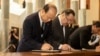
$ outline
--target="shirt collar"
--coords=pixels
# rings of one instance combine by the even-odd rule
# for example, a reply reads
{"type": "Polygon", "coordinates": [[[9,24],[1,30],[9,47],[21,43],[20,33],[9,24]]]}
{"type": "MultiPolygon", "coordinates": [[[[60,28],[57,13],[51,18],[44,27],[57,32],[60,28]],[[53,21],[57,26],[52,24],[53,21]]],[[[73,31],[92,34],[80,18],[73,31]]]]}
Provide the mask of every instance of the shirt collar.
{"type": "Polygon", "coordinates": [[[58,17],[61,27],[62,26],[60,14],[58,17]]]}
{"type": "Polygon", "coordinates": [[[39,11],[38,15],[39,15],[40,24],[42,27],[42,22],[43,22],[39,11]]]}

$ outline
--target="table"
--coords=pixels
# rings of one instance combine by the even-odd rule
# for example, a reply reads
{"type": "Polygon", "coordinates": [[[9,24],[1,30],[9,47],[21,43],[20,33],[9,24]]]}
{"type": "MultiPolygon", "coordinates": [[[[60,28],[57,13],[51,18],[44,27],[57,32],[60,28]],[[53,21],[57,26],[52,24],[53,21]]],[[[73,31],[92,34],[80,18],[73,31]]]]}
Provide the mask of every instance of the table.
{"type": "Polygon", "coordinates": [[[100,56],[100,52],[92,51],[81,51],[73,52],[63,51],[59,53],[49,53],[35,52],[0,52],[0,56],[100,56]]]}

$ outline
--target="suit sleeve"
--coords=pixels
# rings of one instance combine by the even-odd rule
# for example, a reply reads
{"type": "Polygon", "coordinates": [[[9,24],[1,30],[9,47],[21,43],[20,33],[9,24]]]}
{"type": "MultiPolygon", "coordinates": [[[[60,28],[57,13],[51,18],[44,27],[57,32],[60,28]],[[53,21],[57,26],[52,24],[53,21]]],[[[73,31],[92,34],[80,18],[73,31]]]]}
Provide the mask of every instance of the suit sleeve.
{"type": "Polygon", "coordinates": [[[58,50],[61,43],[58,42],[53,39],[53,37],[50,37],[49,39],[49,43],[53,46],[54,50],[58,50]]]}
{"type": "Polygon", "coordinates": [[[41,43],[40,43],[33,38],[36,38],[35,34],[36,35],[35,31],[36,32],[35,28],[35,24],[30,20],[28,19],[24,21],[23,28],[23,36],[25,40],[25,42],[24,42],[27,46],[28,48],[32,49],[37,48],[35,49],[40,49],[41,45],[41,43]]]}
{"type": "Polygon", "coordinates": [[[87,35],[89,34],[86,30],[82,30],[82,32],[80,34],[80,44],[82,48],[91,49],[92,47],[88,45],[88,39],[91,38],[87,35]]]}
{"type": "MultiPolygon", "coordinates": [[[[48,44],[49,43],[53,46],[55,50],[59,50],[58,49],[61,43],[58,42],[60,41],[55,41],[54,32],[53,33],[54,29],[52,27],[50,33],[48,40],[48,44]]],[[[56,36],[56,38],[57,38],[57,37],[56,36]]]]}

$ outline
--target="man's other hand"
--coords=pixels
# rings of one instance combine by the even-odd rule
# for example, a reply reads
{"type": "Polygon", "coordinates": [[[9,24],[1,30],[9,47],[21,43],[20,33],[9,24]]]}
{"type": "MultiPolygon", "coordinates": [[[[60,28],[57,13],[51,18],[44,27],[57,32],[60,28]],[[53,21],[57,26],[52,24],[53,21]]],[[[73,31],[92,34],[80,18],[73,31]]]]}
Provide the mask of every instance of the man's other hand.
{"type": "Polygon", "coordinates": [[[100,52],[100,46],[97,46],[95,50],[98,52],[100,52]]]}
{"type": "Polygon", "coordinates": [[[53,48],[50,44],[46,43],[44,43],[41,48],[41,50],[53,50],[53,48]]]}

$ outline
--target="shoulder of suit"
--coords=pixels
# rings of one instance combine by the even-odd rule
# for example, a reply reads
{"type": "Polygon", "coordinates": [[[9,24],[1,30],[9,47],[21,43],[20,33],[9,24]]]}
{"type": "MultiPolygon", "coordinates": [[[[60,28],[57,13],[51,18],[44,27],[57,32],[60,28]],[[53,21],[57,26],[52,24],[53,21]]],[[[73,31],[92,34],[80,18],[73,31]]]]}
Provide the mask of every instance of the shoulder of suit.
{"type": "Polygon", "coordinates": [[[89,25],[81,27],[81,31],[87,31],[85,32],[90,31],[91,31],[91,25],[89,25]]]}
{"type": "Polygon", "coordinates": [[[75,24],[74,25],[73,23],[72,28],[79,28],[79,25],[75,24]]]}
{"type": "Polygon", "coordinates": [[[54,19],[54,20],[51,21],[53,22],[57,22],[58,21],[58,17],[57,15],[54,19]]]}
{"type": "Polygon", "coordinates": [[[40,18],[38,16],[38,12],[34,13],[33,13],[29,15],[25,18],[24,23],[34,23],[32,22],[37,20],[35,19],[40,18]]]}
{"type": "Polygon", "coordinates": [[[34,12],[36,13],[33,13],[27,16],[28,17],[38,17],[38,12],[34,12]]]}
{"type": "Polygon", "coordinates": [[[26,19],[26,20],[30,20],[34,18],[38,18],[38,12],[34,12],[36,13],[33,13],[27,16],[26,19]]]}

